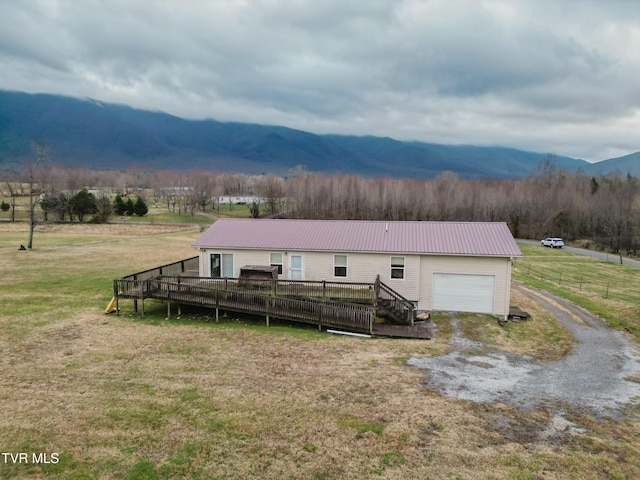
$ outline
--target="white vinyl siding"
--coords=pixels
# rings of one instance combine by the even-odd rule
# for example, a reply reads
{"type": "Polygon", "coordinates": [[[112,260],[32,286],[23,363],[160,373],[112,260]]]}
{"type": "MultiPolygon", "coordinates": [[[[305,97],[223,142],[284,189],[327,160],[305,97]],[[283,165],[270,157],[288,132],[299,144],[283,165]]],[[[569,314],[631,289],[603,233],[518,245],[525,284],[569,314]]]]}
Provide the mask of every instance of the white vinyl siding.
{"type": "Polygon", "coordinates": [[[433,310],[440,311],[456,311],[460,312],[493,313],[495,290],[495,276],[489,275],[477,275],[442,273],[433,273],[433,310]]]}
{"type": "MultiPolygon", "coordinates": [[[[387,253],[345,252],[322,252],[318,251],[300,252],[282,252],[283,274],[278,277],[284,279],[291,279],[290,264],[292,255],[303,255],[303,272],[305,280],[347,280],[343,277],[334,277],[334,255],[348,255],[348,261],[348,281],[373,283],[379,274],[381,280],[409,300],[418,302],[419,310],[432,310],[433,278],[434,273],[444,273],[495,276],[493,315],[507,315],[509,307],[511,268],[511,260],[505,257],[457,256],[431,255],[391,255],[387,253]],[[404,280],[391,279],[391,256],[404,257],[404,280]]],[[[209,268],[210,254],[214,252],[233,253],[234,277],[239,276],[239,269],[246,265],[266,265],[270,258],[270,253],[278,253],[268,250],[258,250],[242,249],[222,251],[204,248],[201,252],[201,276],[210,276],[209,268]]]]}

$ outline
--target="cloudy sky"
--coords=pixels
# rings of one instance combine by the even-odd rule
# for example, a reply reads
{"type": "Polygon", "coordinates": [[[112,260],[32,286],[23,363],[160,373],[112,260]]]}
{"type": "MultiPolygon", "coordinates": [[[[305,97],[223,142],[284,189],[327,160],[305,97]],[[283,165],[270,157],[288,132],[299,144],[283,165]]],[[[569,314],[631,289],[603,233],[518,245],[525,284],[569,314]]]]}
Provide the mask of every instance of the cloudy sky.
{"type": "Polygon", "coordinates": [[[451,144],[500,145],[597,161],[640,151],[640,3],[636,0],[142,0],[0,0],[0,89],[87,97],[170,113],[184,118],[275,124],[320,133],[388,136],[399,139],[451,144]]]}

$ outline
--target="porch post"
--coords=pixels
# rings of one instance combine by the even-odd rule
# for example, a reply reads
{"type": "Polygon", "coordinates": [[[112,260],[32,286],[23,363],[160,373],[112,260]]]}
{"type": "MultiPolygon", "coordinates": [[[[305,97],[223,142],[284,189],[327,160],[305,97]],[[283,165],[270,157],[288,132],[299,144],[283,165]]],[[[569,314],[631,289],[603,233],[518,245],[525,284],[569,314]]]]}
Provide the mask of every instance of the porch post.
{"type": "Polygon", "coordinates": [[[216,289],[215,292],[215,301],[216,309],[215,307],[216,315],[216,323],[220,322],[219,321],[219,289],[216,289]]]}
{"type": "Polygon", "coordinates": [[[171,301],[170,299],[171,295],[171,288],[169,284],[167,287],[167,319],[169,319],[170,321],[171,315],[170,309],[171,301]]]}

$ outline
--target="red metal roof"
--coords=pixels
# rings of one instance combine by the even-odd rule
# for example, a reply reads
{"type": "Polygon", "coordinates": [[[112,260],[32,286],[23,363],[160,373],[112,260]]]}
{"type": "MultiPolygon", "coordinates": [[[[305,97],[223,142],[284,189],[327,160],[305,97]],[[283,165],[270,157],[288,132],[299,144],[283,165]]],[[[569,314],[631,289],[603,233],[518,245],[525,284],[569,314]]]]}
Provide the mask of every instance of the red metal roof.
{"type": "Polygon", "coordinates": [[[198,248],[225,248],[306,251],[363,252],[451,255],[466,255],[511,257],[522,256],[520,251],[505,222],[457,222],[313,220],[263,219],[219,219],[191,245],[198,248]]]}

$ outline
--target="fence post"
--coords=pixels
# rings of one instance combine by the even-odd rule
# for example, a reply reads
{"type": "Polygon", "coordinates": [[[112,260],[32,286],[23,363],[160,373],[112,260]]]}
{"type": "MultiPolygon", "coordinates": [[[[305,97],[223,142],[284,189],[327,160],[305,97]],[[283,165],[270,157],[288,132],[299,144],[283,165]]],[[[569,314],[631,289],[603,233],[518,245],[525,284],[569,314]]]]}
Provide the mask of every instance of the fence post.
{"type": "Polygon", "coordinates": [[[216,323],[220,322],[219,321],[219,289],[216,288],[215,291],[214,295],[215,297],[215,311],[216,323]]]}
{"type": "MultiPolygon", "coordinates": [[[[177,278],[177,291],[178,297],[179,299],[179,295],[181,292],[180,286],[181,284],[181,278],[179,275],[177,278]]],[[[178,308],[177,315],[180,316],[181,316],[181,305],[182,304],[178,303],[178,308]]]]}
{"type": "Polygon", "coordinates": [[[269,327],[270,325],[270,316],[269,316],[271,308],[271,298],[273,297],[267,297],[266,308],[266,326],[269,327]]]}
{"type": "Polygon", "coordinates": [[[171,319],[170,305],[171,301],[171,289],[170,285],[167,285],[167,319],[171,319]]]}
{"type": "Polygon", "coordinates": [[[374,311],[372,310],[369,315],[369,330],[371,335],[373,335],[374,314],[374,311]]]}
{"type": "Polygon", "coordinates": [[[114,288],[114,296],[116,300],[116,314],[119,315],[119,295],[118,280],[114,280],[114,284],[113,282],[114,288]]]}

